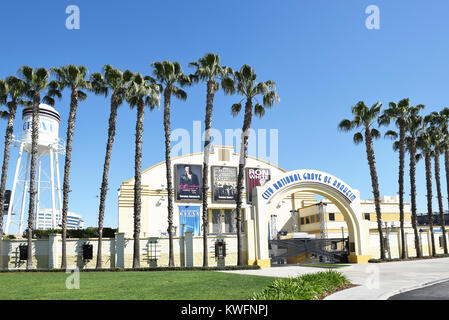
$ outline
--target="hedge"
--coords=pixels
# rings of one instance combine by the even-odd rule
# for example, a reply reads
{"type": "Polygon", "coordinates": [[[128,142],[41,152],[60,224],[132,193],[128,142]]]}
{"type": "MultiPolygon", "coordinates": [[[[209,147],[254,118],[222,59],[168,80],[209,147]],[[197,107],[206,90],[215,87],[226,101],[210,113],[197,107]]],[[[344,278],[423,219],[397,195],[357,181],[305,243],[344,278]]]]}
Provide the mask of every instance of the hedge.
{"type": "MultiPolygon", "coordinates": [[[[99,234],[98,229],[99,228],[93,227],[82,229],[67,229],[67,238],[98,238],[99,234]]],[[[62,234],[62,229],[50,229],[46,230],[33,230],[33,239],[46,239],[52,234],[62,234]]],[[[109,228],[105,227],[103,230],[103,238],[114,238],[117,231],[117,229],[109,228]]],[[[27,237],[26,230],[22,236],[25,238],[27,237]]]]}
{"type": "MultiPolygon", "coordinates": [[[[209,271],[244,270],[255,270],[260,269],[260,266],[253,265],[249,266],[227,266],[205,267],[155,267],[133,268],[113,268],[91,269],[79,269],[80,272],[138,272],[169,271],[209,271]]],[[[24,270],[20,269],[8,270],[0,270],[0,273],[10,273],[43,272],[47,273],[58,272],[66,272],[66,270],[74,270],[69,268],[65,269],[56,268],[54,269],[38,269],[24,270]]]]}

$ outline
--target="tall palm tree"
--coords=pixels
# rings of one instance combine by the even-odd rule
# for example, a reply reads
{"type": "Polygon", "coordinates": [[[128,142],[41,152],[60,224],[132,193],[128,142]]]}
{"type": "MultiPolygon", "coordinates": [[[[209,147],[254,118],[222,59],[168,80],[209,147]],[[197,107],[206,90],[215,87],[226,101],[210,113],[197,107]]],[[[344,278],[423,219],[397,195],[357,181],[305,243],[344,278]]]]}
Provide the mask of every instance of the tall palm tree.
{"type": "Polygon", "coordinates": [[[236,92],[243,97],[239,102],[232,105],[231,112],[233,116],[237,116],[240,112],[242,108],[242,102],[245,101],[244,119],[242,128],[241,141],[241,147],[237,183],[236,210],[237,236],[238,257],[237,264],[243,265],[242,239],[241,230],[241,217],[242,197],[244,177],[244,170],[246,163],[248,142],[253,113],[258,117],[263,117],[265,113],[265,108],[271,108],[275,102],[281,102],[276,90],[276,85],[274,81],[270,80],[258,82],[257,76],[253,68],[248,65],[243,65],[240,70],[233,73],[232,77],[225,77],[222,81],[222,86],[226,94],[232,94],[236,92]],[[256,98],[262,96],[262,105],[256,98]]]}
{"type": "MultiPolygon", "coordinates": [[[[102,269],[102,247],[103,227],[106,197],[108,189],[108,179],[110,163],[112,152],[112,148],[116,131],[117,112],[119,107],[123,102],[123,100],[127,91],[127,81],[132,80],[125,77],[122,71],[114,68],[110,65],[106,65],[103,67],[104,77],[99,73],[95,73],[91,75],[90,80],[92,86],[92,90],[97,94],[104,94],[106,97],[111,90],[108,136],[106,147],[106,151],[104,163],[100,197],[98,224],[98,243],[96,269],[102,269]]],[[[126,75],[132,75],[129,71],[126,75]]]]}
{"type": "Polygon", "coordinates": [[[126,99],[131,108],[137,107],[136,133],[135,144],[135,171],[134,194],[134,245],[133,268],[140,268],[140,228],[141,206],[141,170],[142,148],[143,122],[144,120],[144,110],[145,106],[149,106],[150,110],[153,110],[155,106],[159,106],[159,101],[160,97],[159,86],[155,84],[154,80],[149,77],[144,77],[139,73],[133,74],[128,69],[124,74],[122,78],[129,79],[126,93],[126,99]]]}
{"type": "MultiPolygon", "coordinates": [[[[449,108],[444,108],[444,109],[440,111],[441,122],[440,126],[441,124],[442,131],[446,138],[446,147],[444,150],[445,168],[446,178],[446,182],[448,193],[449,191],[449,130],[448,126],[449,120],[449,108]]],[[[449,204],[449,193],[448,195],[448,206],[449,204]]],[[[444,214],[443,217],[444,219],[444,214]]]]}
{"type": "Polygon", "coordinates": [[[427,210],[429,222],[429,227],[431,235],[431,255],[434,256],[436,255],[435,246],[433,224],[432,199],[432,174],[431,169],[432,147],[432,135],[431,128],[427,126],[428,123],[424,122],[423,127],[417,139],[417,148],[421,150],[421,153],[417,155],[417,159],[425,158],[426,185],[427,193],[427,210]]]}
{"type": "Polygon", "coordinates": [[[9,76],[6,80],[0,80],[0,105],[6,105],[8,110],[0,112],[0,117],[8,120],[6,129],[3,161],[0,188],[0,269],[4,268],[3,267],[2,250],[3,246],[2,242],[3,234],[3,209],[5,201],[5,195],[6,183],[8,168],[12,138],[13,128],[16,114],[17,106],[22,103],[21,97],[26,93],[26,85],[24,81],[13,76],[9,76]]]}
{"type": "Polygon", "coordinates": [[[62,221],[62,243],[61,266],[62,269],[66,269],[67,265],[66,247],[67,225],[67,216],[69,199],[70,185],[71,156],[73,139],[75,129],[76,115],[79,100],[80,101],[84,101],[87,97],[86,93],[82,90],[91,90],[91,85],[86,77],[89,70],[84,66],[67,65],[59,68],[52,68],[52,71],[55,75],[61,90],[68,88],[71,92],[70,107],[67,130],[66,143],[63,186],[63,192],[62,221]]]}
{"type": "Polygon", "coordinates": [[[445,153],[445,160],[446,178],[447,186],[449,186],[449,128],[448,130],[449,122],[449,108],[445,108],[439,112],[433,112],[425,118],[433,125],[435,134],[433,139],[434,145],[434,154],[435,176],[439,209],[439,213],[442,232],[442,237],[444,252],[446,254],[448,253],[446,235],[444,213],[442,195],[440,181],[440,172],[439,157],[441,153],[445,153]]]}
{"type": "Polygon", "coordinates": [[[26,269],[32,269],[32,236],[34,225],[34,217],[36,194],[36,162],[38,155],[38,151],[39,121],[39,105],[41,101],[41,91],[47,88],[49,84],[50,72],[44,68],[38,68],[34,69],[28,66],[22,66],[18,71],[19,77],[26,83],[26,95],[31,101],[26,104],[32,105],[32,134],[30,171],[29,204],[28,217],[27,240],[27,257],[26,269]]]}
{"type": "Polygon", "coordinates": [[[208,247],[207,243],[208,223],[208,202],[207,198],[209,186],[208,183],[210,146],[211,140],[211,136],[210,134],[213,110],[213,106],[215,93],[219,88],[219,80],[233,72],[231,68],[220,66],[220,58],[218,55],[211,53],[207,53],[196,62],[189,63],[189,66],[197,68],[192,78],[194,82],[203,81],[207,82],[206,104],[205,127],[205,133],[202,180],[202,201],[203,203],[202,212],[203,246],[203,266],[208,267],[208,247]]]}
{"type": "Polygon", "coordinates": [[[346,119],[341,121],[338,126],[339,129],[346,132],[360,128],[362,130],[354,134],[353,140],[356,145],[365,141],[366,153],[370,170],[371,180],[374,198],[380,245],[380,255],[381,259],[385,259],[385,247],[383,239],[382,222],[380,204],[380,196],[379,191],[378,178],[375,163],[375,156],[373,146],[373,139],[378,139],[380,135],[379,131],[373,127],[374,122],[377,121],[382,105],[380,102],[375,103],[371,108],[368,108],[363,101],[359,101],[356,105],[353,106],[351,110],[354,117],[353,121],[346,119]]]}
{"type": "MultiPolygon", "coordinates": [[[[407,121],[407,135],[405,138],[405,149],[409,152],[410,158],[410,169],[409,174],[411,189],[411,219],[414,232],[414,240],[417,257],[422,257],[418,231],[417,226],[417,217],[416,194],[416,138],[421,130],[423,125],[423,118],[419,115],[419,111],[423,109],[425,105],[418,105],[415,107],[411,106],[407,121]]],[[[399,134],[392,130],[385,132],[385,136],[394,139],[399,138],[399,134]]],[[[400,143],[398,139],[393,143],[393,150],[398,152],[400,143]]]]}
{"type": "Polygon", "coordinates": [[[417,216],[416,193],[416,157],[417,139],[423,127],[423,118],[419,115],[419,111],[424,109],[424,105],[417,105],[414,109],[409,118],[408,125],[408,148],[410,159],[410,174],[411,200],[411,211],[412,225],[414,232],[414,236],[415,248],[417,257],[422,257],[422,255],[417,224],[417,216]]]}
{"type": "Polygon", "coordinates": [[[440,156],[444,151],[447,147],[447,138],[444,131],[443,126],[447,125],[447,121],[437,112],[433,112],[425,117],[425,121],[428,121],[431,126],[430,128],[431,136],[431,141],[433,149],[432,153],[434,161],[434,167],[435,181],[437,192],[437,198],[438,202],[439,212],[442,234],[442,238],[444,253],[446,254],[448,253],[447,246],[443,203],[441,187],[440,176],[440,156]]]}
{"type": "MultiPolygon", "coordinates": [[[[399,201],[400,221],[401,243],[401,251],[400,255],[402,259],[406,259],[406,250],[404,224],[404,177],[405,155],[405,151],[406,147],[405,143],[406,137],[407,125],[411,109],[409,98],[405,98],[397,103],[391,102],[389,104],[389,108],[385,109],[383,113],[378,120],[379,125],[389,125],[391,120],[394,120],[396,125],[399,129],[399,176],[398,180],[399,188],[399,201]]],[[[389,131],[387,134],[391,133],[393,131],[389,131]]]]}
{"type": "Polygon", "coordinates": [[[166,172],[168,199],[168,227],[167,231],[169,235],[169,266],[174,266],[173,245],[173,236],[172,232],[173,228],[173,187],[172,183],[171,152],[170,135],[171,137],[170,120],[171,96],[173,96],[183,101],[187,100],[187,93],[177,86],[183,87],[191,85],[191,78],[183,73],[181,66],[178,62],[162,61],[158,62],[153,62],[151,65],[153,69],[153,75],[160,85],[160,91],[163,91],[164,103],[164,114],[163,121],[165,137],[165,156],[166,172]]]}

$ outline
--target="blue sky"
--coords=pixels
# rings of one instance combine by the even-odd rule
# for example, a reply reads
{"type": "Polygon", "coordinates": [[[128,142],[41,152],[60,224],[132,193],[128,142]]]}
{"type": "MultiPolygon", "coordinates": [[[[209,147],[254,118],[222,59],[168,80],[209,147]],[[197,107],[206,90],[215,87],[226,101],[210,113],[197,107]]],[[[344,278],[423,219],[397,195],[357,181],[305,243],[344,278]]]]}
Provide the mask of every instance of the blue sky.
{"type": "MultiPolygon", "coordinates": [[[[338,121],[351,116],[350,107],[361,99],[369,106],[380,100],[385,105],[409,96],[413,105],[426,104],[426,113],[446,107],[449,100],[449,21],[447,17],[449,6],[447,1],[384,1],[377,0],[327,1],[267,1],[263,0],[231,1],[57,1],[21,2],[6,0],[0,4],[0,26],[2,34],[0,79],[15,74],[20,66],[55,67],[70,63],[85,65],[92,72],[98,72],[106,62],[118,68],[151,74],[150,62],[162,60],[180,61],[185,72],[194,72],[187,65],[208,52],[220,54],[222,64],[237,69],[245,63],[255,68],[260,80],[275,80],[281,101],[262,118],[253,120],[253,128],[279,129],[279,165],[286,170],[309,168],[328,172],[342,179],[361,192],[362,199],[372,198],[370,178],[364,146],[352,144],[352,134],[337,132],[338,121]],[[65,27],[66,9],[71,4],[80,8],[80,30],[69,30],[65,27]],[[377,5],[380,10],[380,30],[370,30],[365,27],[367,5],[377,5]]],[[[70,201],[69,210],[82,214],[88,227],[97,224],[98,200],[107,134],[109,103],[107,99],[90,94],[87,100],[79,105],[72,156],[70,201]]],[[[105,226],[117,227],[117,190],[122,182],[133,177],[135,111],[125,104],[120,108],[116,140],[113,151],[105,226]]],[[[187,89],[187,102],[172,101],[172,128],[184,128],[191,131],[193,120],[203,121],[205,104],[205,84],[200,84],[187,89]]],[[[143,169],[164,160],[162,109],[145,114],[143,169]]],[[[397,154],[392,151],[391,141],[382,139],[375,143],[375,148],[381,194],[394,195],[397,191],[397,154]]],[[[221,92],[216,95],[213,126],[221,131],[242,127],[242,116],[232,118],[229,106],[241,99],[236,96],[224,96],[221,92]]],[[[418,194],[418,208],[420,212],[426,211],[424,164],[420,162],[417,172],[418,194]]],[[[55,105],[62,117],[60,136],[64,139],[69,106],[69,92],[65,92],[64,98],[55,105]]],[[[11,187],[17,151],[13,150],[8,181],[11,187]]],[[[405,198],[409,201],[409,186],[407,182],[405,198]]],[[[16,132],[20,133],[20,121],[16,121],[16,132]]],[[[6,122],[2,122],[0,130],[4,130],[6,122]]],[[[446,197],[446,187],[443,181],[443,191],[446,197]]]]}

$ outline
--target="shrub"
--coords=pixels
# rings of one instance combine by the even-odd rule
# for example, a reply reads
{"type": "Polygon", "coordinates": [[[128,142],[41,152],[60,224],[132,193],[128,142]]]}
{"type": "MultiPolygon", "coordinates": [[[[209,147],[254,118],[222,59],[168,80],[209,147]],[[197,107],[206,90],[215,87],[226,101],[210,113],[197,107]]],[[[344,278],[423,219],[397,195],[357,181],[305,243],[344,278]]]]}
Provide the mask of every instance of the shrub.
{"type": "Polygon", "coordinates": [[[330,271],[320,272],[312,274],[308,274],[293,278],[288,278],[278,279],[260,292],[253,294],[252,299],[255,300],[313,300],[317,299],[324,294],[332,291],[342,286],[350,283],[346,277],[340,273],[335,271],[329,270],[330,271]]]}
{"type": "MultiPolygon", "coordinates": [[[[67,238],[98,238],[99,234],[98,232],[98,228],[91,227],[83,229],[67,229],[67,238]]],[[[33,238],[38,239],[44,239],[48,238],[52,234],[62,234],[62,229],[51,229],[47,230],[33,230],[33,238]]],[[[114,238],[117,231],[117,229],[104,227],[103,230],[103,238],[114,238]]],[[[26,237],[26,233],[24,231],[24,237],[26,237]]]]}

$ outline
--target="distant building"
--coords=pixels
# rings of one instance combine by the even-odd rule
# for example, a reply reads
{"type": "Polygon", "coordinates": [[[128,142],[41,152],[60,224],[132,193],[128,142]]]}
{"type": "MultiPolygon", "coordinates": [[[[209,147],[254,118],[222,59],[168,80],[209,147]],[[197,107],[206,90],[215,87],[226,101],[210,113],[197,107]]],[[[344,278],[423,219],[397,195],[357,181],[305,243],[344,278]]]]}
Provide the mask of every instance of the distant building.
{"type": "MultiPolygon", "coordinates": [[[[417,224],[421,226],[425,226],[429,225],[429,218],[427,213],[421,213],[417,214],[417,224]]],[[[438,212],[434,212],[433,215],[433,225],[435,225],[440,226],[441,224],[440,220],[440,216],[438,212]]],[[[444,217],[445,225],[448,225],[449,219],[449,211],[445,210],[447,211],[444,211],[444,217]]]]}
{"type": "MultiPolygon", "coordinates": [[[[52,229],[52,209],[40,209],[38,215],[35,219],[35,229],[42,230],[52,229]]],[[[67,229],[79,229],[83,227],[84,223],[82,216],[72,212],[68,212],[67,219],[67,229]]],[[[57,228],[61,228],[62,220],[61,214],[58,209],[56,212],[56,220],[57,228]]]]}

